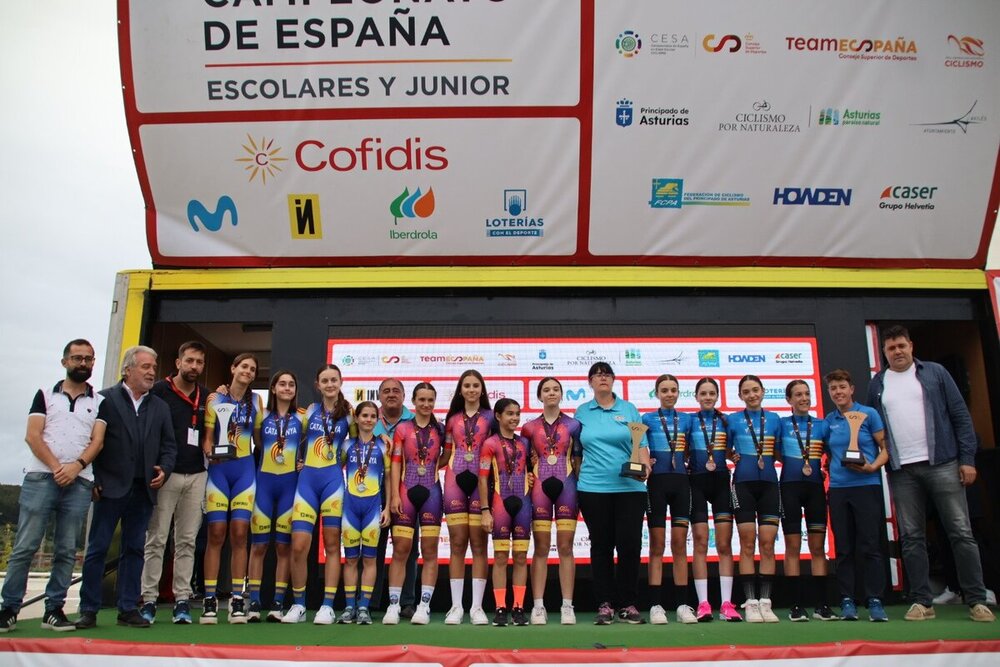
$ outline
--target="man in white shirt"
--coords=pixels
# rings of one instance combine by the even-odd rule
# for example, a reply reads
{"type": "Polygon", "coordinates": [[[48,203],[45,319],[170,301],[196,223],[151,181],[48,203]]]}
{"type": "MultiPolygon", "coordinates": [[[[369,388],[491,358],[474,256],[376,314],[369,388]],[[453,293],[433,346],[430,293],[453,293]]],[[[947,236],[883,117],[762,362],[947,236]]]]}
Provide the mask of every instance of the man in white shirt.
{"type": "Polygon", "coordinates": [[[885,424],[890,456],[889,480],[901,535],[903,560],[913,602],[905,616],[905,620],[918,621],[935,618],[929,581],[929,570],[925,531],[927,500],[933,501],[952,546],[960,583],[973,621],[991,622],[996,619],[985,603],[986,595],[978,546],[972,533],[964,487],[971,485],[976,479],[975,458],[977,446],[971,415],[953,379],[941,365],[914,359],[912,343],[907,329],[894,325],[883,332],[883,351],[889,366],[874,377],[869,387],[869,404],[880,411],[885,424]]]}

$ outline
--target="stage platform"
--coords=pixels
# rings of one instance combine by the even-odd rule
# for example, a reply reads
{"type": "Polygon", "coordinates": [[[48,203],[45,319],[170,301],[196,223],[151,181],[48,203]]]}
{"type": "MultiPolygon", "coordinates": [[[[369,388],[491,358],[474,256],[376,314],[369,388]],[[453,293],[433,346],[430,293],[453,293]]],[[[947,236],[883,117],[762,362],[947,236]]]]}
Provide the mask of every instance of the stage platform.
{"type": "Polygon", "coordinates": [[[861,609],[862,621],[757,624],[715,622],[685,626],[672,622],[667,626],[631,625],[593,626],[593,613],[580,613],[576,626],[480,627],[443,625],[443,615],[435,613],[429,626],[336,625],[330,626],[267,624],[235,626],[223,622],[215,626],[177,626],[170,624],[168,607],[160,608],[158,622],[148,630],[116,627],[113,609],[101,612],[97,629],[59,634],[40,629],[38,619],[19,622],[16,630],[0,638],[0,664],[85,667],[186,665],[231,660],[271,665],[279,662],[360,665],[385,663],[432,664],[453,667],[480,664],[597,664],[606,663],[663,664],[707,661],[725,665],[761,660],[794,660],[796,665],[903,665],[919,658],[921,667],[971,667],[1000,665],[1000,623],[976,623],[968,620],[965,606],[937,607],[938,619],[919,623],[902,621],[905,606],[889,607],[890,623],[870,623],[861,609]]]}

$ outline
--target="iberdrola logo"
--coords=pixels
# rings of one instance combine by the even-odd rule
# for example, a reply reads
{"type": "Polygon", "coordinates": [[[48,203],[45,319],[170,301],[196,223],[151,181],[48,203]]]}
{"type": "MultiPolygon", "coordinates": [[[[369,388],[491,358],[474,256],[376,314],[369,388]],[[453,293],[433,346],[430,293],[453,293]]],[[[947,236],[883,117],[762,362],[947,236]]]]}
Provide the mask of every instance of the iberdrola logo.
{"type": "Polygon", "coordinates": [[[390,203],[390,212],[394,218],[394,225],[398,224],[399,218],[427,218],[432,215],[435,209],[435,199],[432,187],[424,194],[419,187],[411,194],[407,188],[390,203]]]}

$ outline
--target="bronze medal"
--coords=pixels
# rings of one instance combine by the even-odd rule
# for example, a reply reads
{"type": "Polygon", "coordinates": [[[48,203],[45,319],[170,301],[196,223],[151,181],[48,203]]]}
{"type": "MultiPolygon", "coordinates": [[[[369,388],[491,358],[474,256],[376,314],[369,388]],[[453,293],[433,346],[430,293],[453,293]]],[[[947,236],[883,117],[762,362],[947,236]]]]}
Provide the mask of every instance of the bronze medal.
{"type": "Polygon", "coordinates": [[[762,457],[758,457],[758,468],[763,471],[765,467],[765,463],[763,458],[762,457]]]}
{"type": "Polygon", "coordinates": [[[804,476],[809,477],[812,473],[812,467],[807,459],[802,468],[802,472],[804,476]]]}
{"type": "Polygon", "coordinates": [[[546,460],[549,465],[554,465],[558,462],[558,457],[554,454],[549,454],[546,460]]]}
{"type": "Polygon", "coordinates": [[[716,464],[714,460],[711,455],[707,461],[705,466],[708,471],[713,472],[716,470],[716,464]]]}

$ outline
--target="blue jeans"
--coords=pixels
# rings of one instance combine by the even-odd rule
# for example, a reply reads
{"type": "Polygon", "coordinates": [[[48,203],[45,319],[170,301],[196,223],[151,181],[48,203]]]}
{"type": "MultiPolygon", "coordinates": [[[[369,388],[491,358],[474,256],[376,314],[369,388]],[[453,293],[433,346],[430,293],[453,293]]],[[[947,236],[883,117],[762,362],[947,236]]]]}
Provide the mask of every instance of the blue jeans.
{"type": "Polygon", "coordinates": [[[931,606],[933,597],[929,584],[929,570],[926,540],[926,505],[928,498],[933,500],[953,551],[959,582],[967,604],[985,603],[986,596],[979,550],[971,529],[965,489],[960,485],[957,461],[932,466],[927,462],[904,465],[899,471],[890,471],[888,475],[902,540],[902,555],[912,600],[926,606],[931,606]]]}
{"type": "Polygon", "coordinates": [[[95,503],[88,539],[87,551],[84,562],[81,594],[80,611],[96,613],[100,609],[102,598],[102,583],[104,575],[106,557],[117,526],[121,520],[121,545],[117,576],[117,606],[120,613],[137,609],[141,591],[141,575],[143,571],[145,535],[153,507],[146,490],[144,480],[136,480],[128,494],[120,498],[102,498],[95,503]]]}
{"type": "Polygon", "coordinates": [[[51,473],[30,472],[25,475],[20,494],[18,527],[1,595],[3,607],[18,612],[23,602],[31,561],[39,548],[47,527],[54,514],[54,550],[50,576],[45,592],[47,609],[62,608],[71,580],[82,529],[91,500],[92,482],[78,477],[69,487],[58,487],[51,473]]]}

